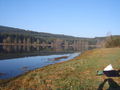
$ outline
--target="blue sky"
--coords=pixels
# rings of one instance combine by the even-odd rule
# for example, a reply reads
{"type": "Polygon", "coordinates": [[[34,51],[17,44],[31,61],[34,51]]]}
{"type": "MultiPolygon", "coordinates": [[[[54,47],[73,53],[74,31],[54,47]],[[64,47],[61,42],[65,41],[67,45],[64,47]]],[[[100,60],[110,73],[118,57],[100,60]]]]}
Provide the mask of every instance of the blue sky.
{"type": "Polygon", "coordinates": [[[0,0],[0,25],[8,26],[13,27],[19,28],[36,31],[41,32],[45,32],[58,34],[62,34],[75,36],[82,37],[88,37],[105,36],[109,32],[114,35],[120,35],[120,0],[0,0]]]}

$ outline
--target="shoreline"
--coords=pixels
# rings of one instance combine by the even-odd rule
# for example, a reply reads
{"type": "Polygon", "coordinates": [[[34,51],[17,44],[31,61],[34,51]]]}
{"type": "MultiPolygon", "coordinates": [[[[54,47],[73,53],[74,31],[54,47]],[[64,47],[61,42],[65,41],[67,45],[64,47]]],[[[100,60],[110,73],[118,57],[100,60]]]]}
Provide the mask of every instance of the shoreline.
{"type": "MultiPolygon", "coordinates": [[[[45,90],[54,89],[68,89],[79,90],[83,89],[88,90],[94,90],[98,89],[100,84],[106,79],[108,79],[109,78],[103,75],[99,76],[96,76],[96,72],[97,70],[101,70],[110,63],[114,66],[113,67],[117,69],[120,68],[119,65],[120,59],[120,48],[98,48],[100,49],[89,50],[81,54],[73,59],[66,61],[43,67],[44,68],[39,68],[35,70],[29,72],[19,77],[9,81],[6,85],[0,88],[8,90],[12,88],[17,89],[25,88],[23,89],[27,90],[27,88],[29,88],[38,90],[41,89],[45,90]]],[[[114,81],[120,85],[120,78],[118,77],[111,77],[114,81]]],[[[107,83],[104,87],[106,90],[108,86],[109,88],[109,86],[107,83]]]]}
{"type": "MultiPolygon", "coordinates": [[[[14,77],[4,79],[0,79],[0,81],[9,81],[13,80],[27,74],[28,73],[29,73],[35,70],[40,69],[51,66],[52,65],[63,63],[74,59],[77,57],[78,57],[82,54],[80,52],[79,55],[74,57],[73,59],[70,59],[63,61],[52,64],[47,65],[42,67],[35,68],[34,70],[29,70],[21,74],[14,77]]],[[[70,57],[68,56],[62,56],[60,57],[54,58],[54,59],[50,61],[59,61],[61,59],[65,59],[70,57]]],[[[2,74],[1,72],[0,74],[2,74]]],[[[24,68],[24,67],[23,66],[23,68],[24,68]]],[[[4,74],[5,74],[5,73],[4,72],[4,74]]],[[[1,83],[2,82],[0,82],[0,83],[1,83]]]]}

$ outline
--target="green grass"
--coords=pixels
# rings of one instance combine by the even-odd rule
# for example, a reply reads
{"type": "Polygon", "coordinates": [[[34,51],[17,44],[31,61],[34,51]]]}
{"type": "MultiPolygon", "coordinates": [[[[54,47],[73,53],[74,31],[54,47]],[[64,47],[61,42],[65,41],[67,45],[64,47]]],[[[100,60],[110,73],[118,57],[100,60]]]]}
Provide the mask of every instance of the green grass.
{"type": "MultiPolygon", "coordinates": [[[[0,88],[2,90],[13,90],[11,89],[18,90],[97,90],[99,86],[104,80],[109,78],[103,75],[101,76],[96,76],[96,71],[99,70],[103,70],[105,66],[109,65],[107,64],[112,64],[114,69],[120,69],[120,48],[104,48],[102,49],[96,49],[88,51],[87,51],[81,55],[72,60],[56,64],[47,66],[42,68],[31,71],[17,78],[9,80],[11,81],[7,83],[4,82],[0,88]]],[[[120,85],[120,77],[112,77],[113,80],[120,85]]],[[[107,82],[104,86],[104,89],[109,87],[108,83],[107,82]]]]}

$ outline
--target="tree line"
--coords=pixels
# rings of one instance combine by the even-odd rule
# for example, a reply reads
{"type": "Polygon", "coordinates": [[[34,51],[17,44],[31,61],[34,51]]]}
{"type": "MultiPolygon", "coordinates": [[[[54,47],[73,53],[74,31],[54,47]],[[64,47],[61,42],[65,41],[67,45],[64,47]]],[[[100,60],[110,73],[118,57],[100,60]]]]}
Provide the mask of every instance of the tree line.
{"type": "Polygon", "coordinates": [[[84,42],[84,41],[88,42],[89,45],[95,45],[99,42],[103,41],[106,38],[104,37],[88,38],[77,37],[65,35],[58,34],[54,34],[41,32],[37,32],[29,30],[27,30],[16,28],[4,26],[0,26],[0,43],[19,44],[42,44],[40,43],[48,44],[55,43],[55,41],[59,41],[58,42],[62,40],[61,44],[65,44],[65,43],[70,45],[80,41],[84,42]],[[61,40],[56,40],[59,39],[61,40]]]}
{"type": "Polygon", "coordinates": [[[7,44],[7,43],[10,44],[40,44],[44,42],[45,43],[50,43],[54,41],[51,39],[47,40],[49,39],[39,38],[38,38],[31,36],[19,34],[0,34],[0,43],[7,44]]]}

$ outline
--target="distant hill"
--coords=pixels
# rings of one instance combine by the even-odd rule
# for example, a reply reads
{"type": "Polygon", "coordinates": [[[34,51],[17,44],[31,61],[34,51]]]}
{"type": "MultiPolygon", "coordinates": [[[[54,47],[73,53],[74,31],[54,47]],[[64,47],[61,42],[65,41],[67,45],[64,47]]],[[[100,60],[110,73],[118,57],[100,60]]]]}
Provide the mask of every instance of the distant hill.
{"type": "Polygon", "coordinates": [[[0,35],[3,37],[0,37],[1,41],[0,42],[4,41],[2,39],[6,37],[6,36],[10,36],[13,37],[14,35],[15,38],[19,36],[21,39],[22,37],[29,38],[40,39],[42,41],[49,41],[53,40],[57,38],[64,40],[69,40],[67,41],[72,40],[87,40],[89,44],[94,45],[98,42],[100,42],[104,40],[105,40],[106,37],[101,37],[89,38],[77,37],[65,35],[58,34],[54,34],[41,32],[37,32],[29,30],[27,30],[16,28],[4,26],[0,26],[0,35]]]}
{"type": "Polygon", "coordinates": [[[71,36],[58,34],[54,34],[41,32],[38,32],[27,30],[16,28],[4,26],[0,26],[0,33],[7,34],[5,33],[10,34],[19,34],[20,36],[20,34],[29,36],[33,36],[39,38],[55,38],[68,39],[86,39],[84,38],[83,38],[71,36]]]}

